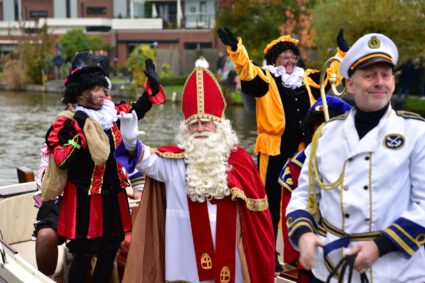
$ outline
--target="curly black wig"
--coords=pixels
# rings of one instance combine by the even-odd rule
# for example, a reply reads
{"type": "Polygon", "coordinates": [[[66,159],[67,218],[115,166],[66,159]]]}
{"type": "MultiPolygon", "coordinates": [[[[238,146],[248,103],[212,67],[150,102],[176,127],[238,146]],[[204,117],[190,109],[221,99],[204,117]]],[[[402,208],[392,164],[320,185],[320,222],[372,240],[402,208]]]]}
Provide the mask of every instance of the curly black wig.
{"type": "Polygon", "coordinates": [[[96,86],[102,86],[106,88],[108,87],[108,83],[105,77],[105,74],[101,68],[97,67],[86,67],[75,71],[69,75],[65,84],[66,85],[64,93],[64,97],[63,102],[64,104],[73,103],[73,104],[77,102],[77,97],[81,95],[85,91],[93,88],[96,86]]]}
{"type": "Polygon", "coordinates": [[[285,41],[286,42],[280,42],[275,45],[269,50],[265,56],[266,61],[267,65],[274,65],[278,56],[283,52],[287,50],[292,50],[296,56],[300,57],[300,52],[298,48],[294,43],[285,41]]]}

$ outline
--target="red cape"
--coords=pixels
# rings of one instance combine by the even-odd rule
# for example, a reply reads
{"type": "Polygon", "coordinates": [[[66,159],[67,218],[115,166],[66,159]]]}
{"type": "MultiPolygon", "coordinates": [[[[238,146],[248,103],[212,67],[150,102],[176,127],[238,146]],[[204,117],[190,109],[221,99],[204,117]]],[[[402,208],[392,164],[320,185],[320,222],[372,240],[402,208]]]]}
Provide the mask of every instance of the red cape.
{"type": "MultiPolygon", "coordinates": [[[[268,283],[274,282],[275,252],[275,246],[273,230],[264,186],[259,175],[258,170],[252,159],[244,149],[239,147],[229,155],[229,163],[231,170],[228,174],[228,181],[233,201],[238,202],[238,209],[245,256],[251,283],[268,283]]],[[[164,259],[164,233],[152,231],[148,229],[164,229],[164,211],[154,215],[147,213],[143,207],[153,207],[165,209],[164,192],[160,198],[157,192],[150,191],[149,187],[158,186],[156,181],[150,179],[145,186],[144,194],[133,230],[133,238],[130,247],[123,282],[165,282],[165,278],[163,265],[164,259]],[[156,223],[154,228],[145,224],[158,222],[161,224],[156,223]],[[157,262],[152,262],[152,258],[157,258],[157,262]],[[145,259],[150,256],[150,262],[145,259]],[[159,242],[152,243],[152,239],[159,242]],[[152,200],[157,204],[152,205],[152,200]],[[162,239],[157,239],[160,234],[162,239]],[[142,266],[146,264],[150,266],[142,266]]],[[[166,158],[183,158],[183,150],[175,146],[159,147],[154,151],[159,155],[166,158]]]]}

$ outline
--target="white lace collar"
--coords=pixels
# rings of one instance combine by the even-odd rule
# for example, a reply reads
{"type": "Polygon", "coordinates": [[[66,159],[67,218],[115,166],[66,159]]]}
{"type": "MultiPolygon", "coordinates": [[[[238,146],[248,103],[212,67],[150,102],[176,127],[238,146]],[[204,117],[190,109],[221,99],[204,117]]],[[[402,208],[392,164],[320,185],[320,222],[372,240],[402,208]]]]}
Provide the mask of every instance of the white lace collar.
{"type": "Polygon", "coordinates": [[[287,74],[284,66],[280,66],[276,67],[272,65],[266,65],[262,67],[263,69],[268,71],[277,77],[281,76],[282,83],[284,87],[294,89],[299,87],[302,86],[304,78],[304,69],[296,66],[295,65],[294,70],[291,74],[287,74]]]}
{"type": "Polygon", "coordinates": [[[84,112],[90,117],[97,121],[101,126],[103,130],[107,130],[111,128],[113,126],[113,122],[115,122],[118,120],[117,111],[114,104],[111,100],[107,99],[106,98],[101,109],[99,110],[90,109],[83,107],[85,106],[77,105],[76,108],[77,112],[79,110],[84,112]]]}

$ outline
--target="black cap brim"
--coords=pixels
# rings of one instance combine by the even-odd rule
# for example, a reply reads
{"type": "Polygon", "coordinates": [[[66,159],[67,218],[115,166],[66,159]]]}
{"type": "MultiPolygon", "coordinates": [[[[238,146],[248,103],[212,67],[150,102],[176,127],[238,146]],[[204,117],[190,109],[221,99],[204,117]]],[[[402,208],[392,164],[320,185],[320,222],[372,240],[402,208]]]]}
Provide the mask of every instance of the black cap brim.
{"type": "Polygon", "coordinates": [[[363,69],[371,65],[378,63],[385,63],[389,65],[392,69],[394,67],[394,63],[390,60],[387,59],[383,57],[374,57],[359,64],[353,69],[350,68],[348,71],[348,74],[350,78],[354,72],[359,69],[363,69]]]}

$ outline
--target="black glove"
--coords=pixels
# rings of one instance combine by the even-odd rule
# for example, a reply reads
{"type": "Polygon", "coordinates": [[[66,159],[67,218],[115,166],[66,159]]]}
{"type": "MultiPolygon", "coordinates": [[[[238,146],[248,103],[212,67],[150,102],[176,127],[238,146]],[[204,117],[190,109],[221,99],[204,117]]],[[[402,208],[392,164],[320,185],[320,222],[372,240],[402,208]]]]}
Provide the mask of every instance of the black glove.
{"type": "Polygon", "coordinates": [[[89,117],[86,113],[80,110],[79,110],[74,113],[74,120],[76,120],[79,126],[83,131],[84,127],[86,121],[89,117]]]}
{"type": "Polygon", "coordinates": [[[344,37],[344,30],[345,29],[341,28],[337,36],[337,45],[340,50],[344,52],[347,52],[349,50],[349,46],[347,42],[344,37]]]}
{"type": "Polygon", "coordinates": [[[159,91],[159,76],[156,72],[155,70],[155,66],[152,61],[152,60],[148,58],[148,59],[145,60],[145,70],[144,72],[148,79],[150,83],[150,88],[152,91],[152,96],[155,96],[159,91]]]}
{"type": "MultiPolygon", "coordinates": [[[[73,139],[77,133],[71,123],[71,119],[66,119],[63,125],[64,126],[59,129],[57,136],[59,140],[61,145],[68,143],[68,141],[73,139]]],[[[46,140],[47,142],[49,141],[47,140],[46,140]]]]}
{"type": "Polygon", "coordinates": [[[142,96],[139,97],[135,103],[132,103],[132,107],[129,113],[131,113],[133,109],[134,110],[135,110],[137,114],[139,120],[143,118],[144,118],[145,114],[152,108],[152,102],[149,101],[149,94],[148,96],[147,92],[143,92],[142,96]]]}
{"type": "Polygon", "coordinates": [[[217,30],[218,35],[221,41],[226,45],[231,46],[232,51],[236,51],[237,47],[238,40],[235,34],[234,34],[227,28],[221,29],[221,28],[217,30]]]}

